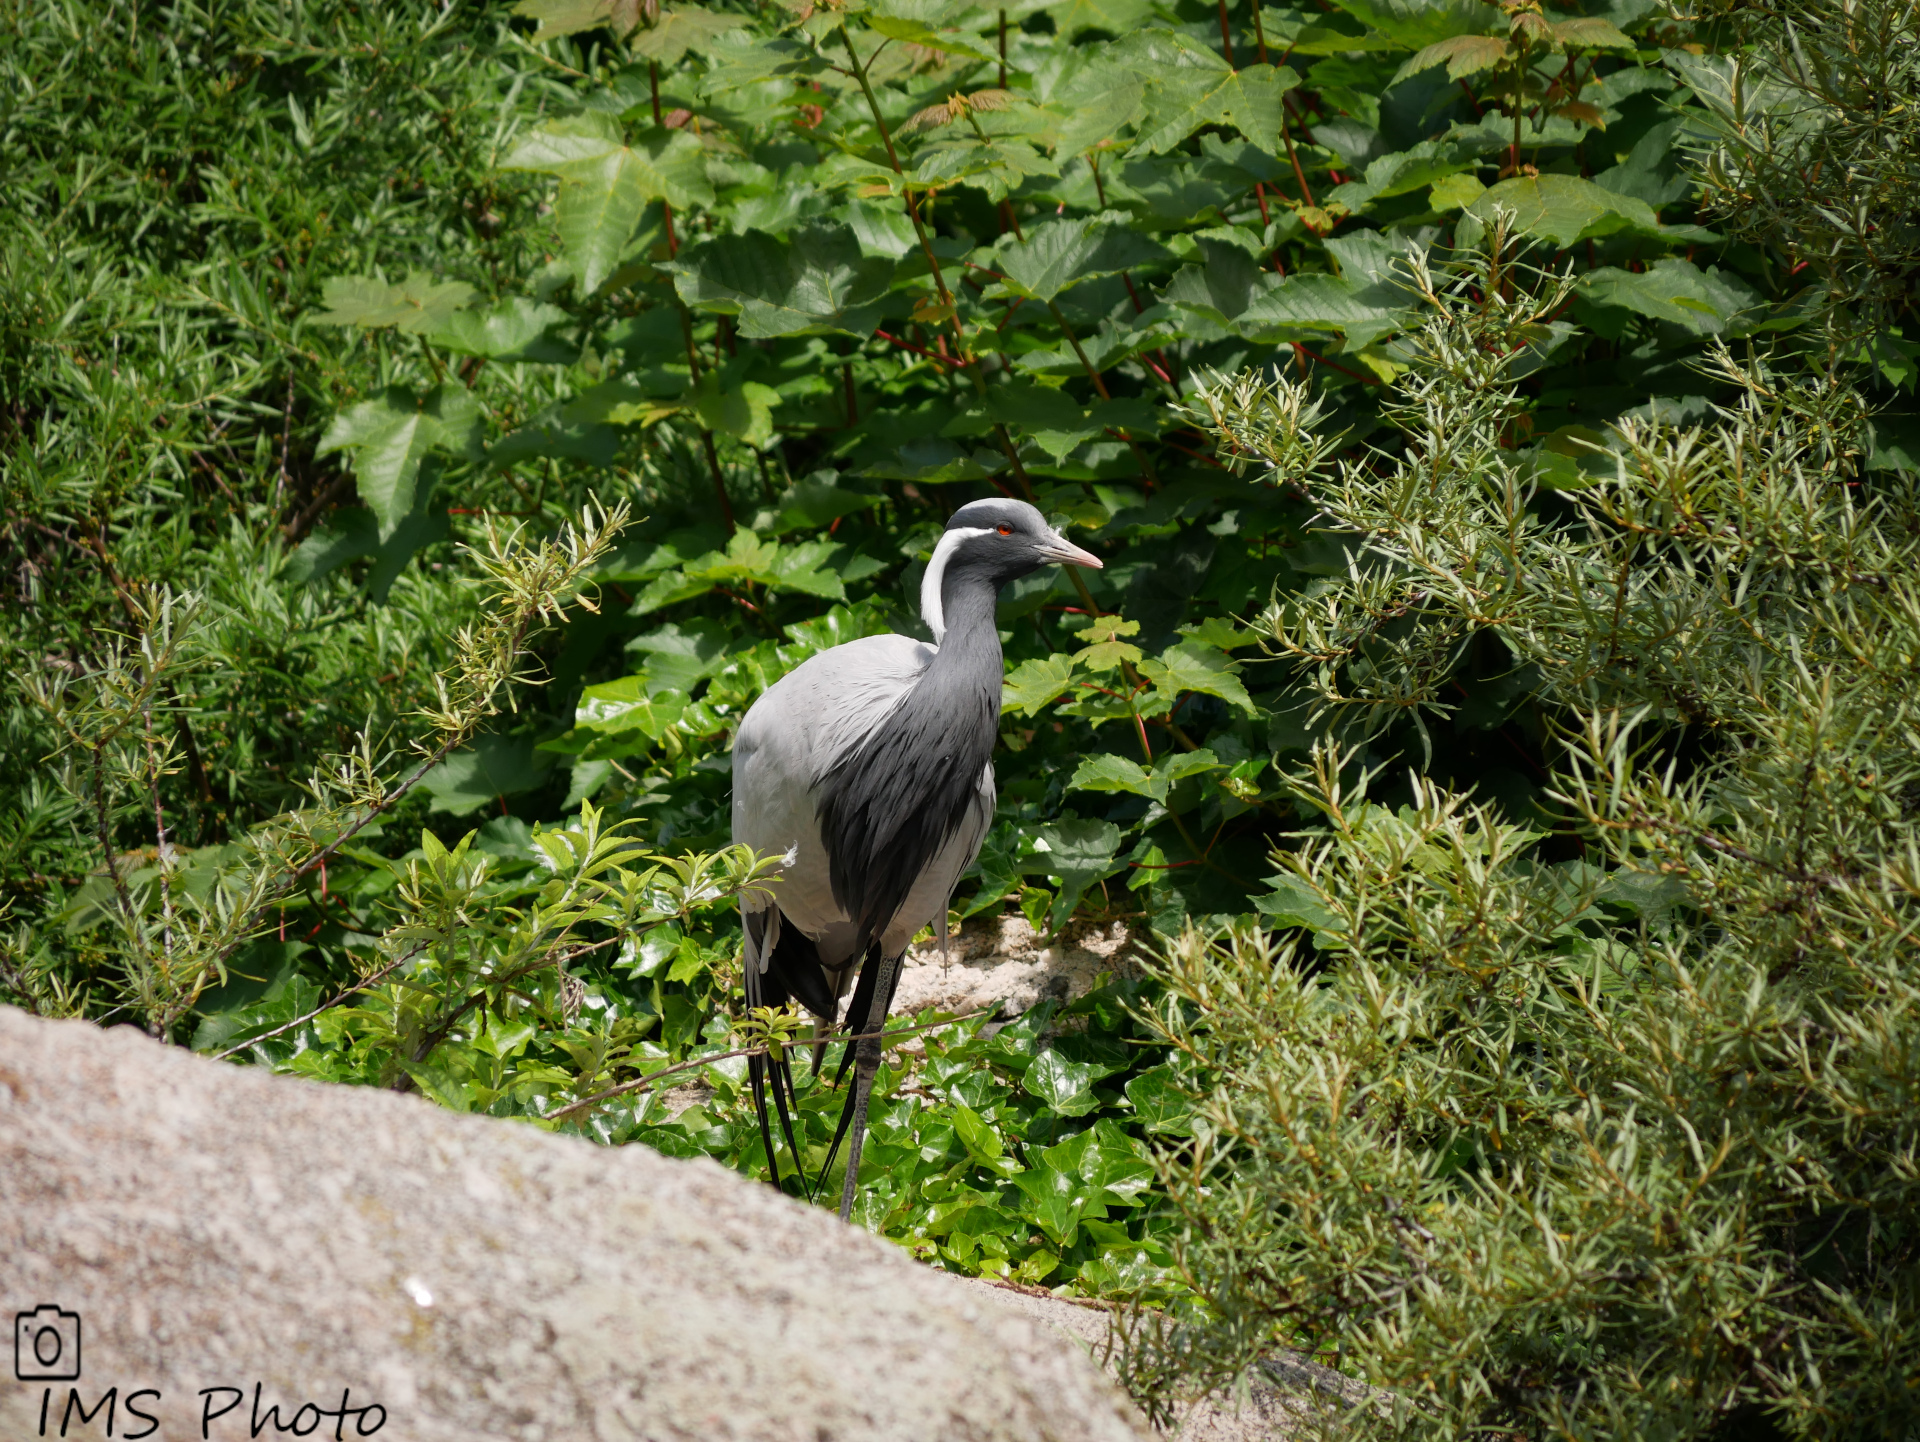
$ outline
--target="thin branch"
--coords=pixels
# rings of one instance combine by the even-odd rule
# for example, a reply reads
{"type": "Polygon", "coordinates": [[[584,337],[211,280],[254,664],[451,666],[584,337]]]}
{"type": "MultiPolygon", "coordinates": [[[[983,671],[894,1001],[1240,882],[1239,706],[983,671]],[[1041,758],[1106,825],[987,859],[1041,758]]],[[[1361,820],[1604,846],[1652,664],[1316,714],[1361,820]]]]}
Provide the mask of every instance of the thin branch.
{"type": "MultiPolygon", "coordinates": [[[[701,1056],[667,1067],[631,1082],[606,1090],[552,1111],[538,1114],[540,1120],[557,1120],[612,1098],[651,1088],[661,1078],[707,1066],[715,1062],[740,1057],[766,1056],[774,1050],[768,1044],[701,1056]]],[[[990,1014],[995,1008],[990,1007],[938,1021],[918,1024],[900,1029],[830,1038],[848,1043],[876,1039],[882,1042],[949,1026],[990,1014]]],[[[784,1045],[805,1045],[805,1043],[790,1043],[784,1045]]]]}
{"type": "Polygon", "coordinates": [[[219,1061],[299,1027],[358,993],[376,984],[396,969],[418,955],[425,947],[421,946],[394,960],[377,972],[343,990],[334,997],[308,1013],[272,1030],[250,1038],[213,1056],[212,1060],[219,1061]]]}

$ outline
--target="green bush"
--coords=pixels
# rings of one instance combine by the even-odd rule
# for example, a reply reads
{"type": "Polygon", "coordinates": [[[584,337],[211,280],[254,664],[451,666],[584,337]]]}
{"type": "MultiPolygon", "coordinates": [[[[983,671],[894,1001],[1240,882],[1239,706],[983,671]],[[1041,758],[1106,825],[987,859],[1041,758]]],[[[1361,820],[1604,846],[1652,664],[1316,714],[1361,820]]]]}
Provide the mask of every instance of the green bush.
{"type": "MultiPolygon", "coordinates": [[[[1910,1437],[1919,1423],[1920,1083],[1913,936],[1920,919],[1919,497],[1910,468],[1867,468],[1874,433],[1862,366],[1912,304],[1883,284],[1904,239],[1896,216],[1877,255],[1829,247],[1823,347],[1712,355],[1709,365],[1738,396],[1688,427],[1624,421],[1583,486],[1550,499],[1529,483],[1502,440],[1521,411],[1513,360],[1562,303],[1568,279],[1519,269],[1497,227],[1482,255],[1411,269],[1430,309],[1409,379],[1388,412],[1405,445],[1327,464],[1296,387],[1238,384],[1211,397],[1225,437],[1307,487],[1353,548],[1349,574],[1264,613],[1269,648],[1310,674],[1318,718],[1350,740],[1323,744],[1292,781],[1316,820],[1279,853],[1264,929],[1185,934],[1168,956],[1158,1030],[1179,1050],[1197,1104],[1195,1146],[1163,1161],[1163,1177],[1189,1225],[1175,1251],[1206,1308],[1140,1321],[1129,1366],[1144,1396],[1236,1374],[1277,1336],[1328,1351],[1388,1393],[1343,1422],[1395,1435],[1910,1437]],[[1558,751],[1548,823],[1412,776],[1391,789],[1354,741],[1459,708],[1448,679],[1489,648],[1558,751]]],[[[1708,175],[1786,166],[1781,133],[1758,126],[1764,157],[1727,129],[1708,175]]],[[[1818,32],[1792,55],[1845,90],[1843,35],[1818,32]]],[[[1800,244],[1816,203],[1822,195],[1785,209],[1784,240],[1800,244]]],[[[1753,71],[1804,103],[1761,49],[1753,71]]],[[[1824,148],[1836,137],[1799,115],[1800,134],[1824,148]]],[[[1911,67],[1911,49],[1851,61],[1911,67]]]]}

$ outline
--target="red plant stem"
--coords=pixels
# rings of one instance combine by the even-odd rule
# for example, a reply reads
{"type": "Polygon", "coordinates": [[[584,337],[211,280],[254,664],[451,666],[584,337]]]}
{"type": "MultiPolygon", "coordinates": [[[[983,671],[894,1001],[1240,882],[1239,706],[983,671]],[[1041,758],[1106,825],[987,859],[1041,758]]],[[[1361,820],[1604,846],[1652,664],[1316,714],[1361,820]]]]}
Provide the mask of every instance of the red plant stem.
{"type": "Polygon", "coordinates": [[[717,457],[717,452],[712,432],[703,429],[702,438],[716,495],[727,534],[731,536],[736,528],[735,518],[717,457]]]}
{"type": "Polygon", "coordinates": [[[854,379],[850,361],[843,364],[843,376],[847,422],[849,429],[857,423],[858,419],[854,379]]]}
{"type": "Polygon", "coordinates": [[[1297,354],[1336,371],[1367,384],[1379,386],[1387,384],[1378,378],[1358,372],[1309,350],[1302,343],[1294,342],[1293,347],[1297,354]]]}
{"type": "Polygon", "coordinates": [[[1218,17],[1222,40],[1223,54],[1230,67],[1237,68],[1232,46],[1227,5],[1226,0],[1218,0],[1218,17]]]}
{"type": "Polygon", "coordinates": [[[1254,192],[1262,219],[1263,227],[1271,224],[1271,219],[1265,195],[1263,182],[1256,182],[1254,192]]]}
{"type": "Polygon", "coordinates": [[[881,329],[875,328],[874,335],[896,346],[919,355],[944,368],[948,360],[923,347],[881,329]]]}
{"type": "Polygon", "coordinates": [[[1255,32],[1258,62],[1262,64],[1270,63],[1260,6],[1260,0],[1252,0],[1251,9],[1255,32]]]}

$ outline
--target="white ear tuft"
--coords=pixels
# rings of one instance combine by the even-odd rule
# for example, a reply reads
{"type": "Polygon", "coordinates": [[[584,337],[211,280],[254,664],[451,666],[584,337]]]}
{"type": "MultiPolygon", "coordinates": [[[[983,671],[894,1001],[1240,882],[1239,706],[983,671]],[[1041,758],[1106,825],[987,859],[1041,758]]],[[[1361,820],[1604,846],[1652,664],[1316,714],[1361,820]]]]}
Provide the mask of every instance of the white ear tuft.
{"type": "Polygon", "coordinates": [[[934,550],[921,584],[921,616],[931,630],[936,645],[942,641],[945,631],[942,592],[945,570],[954,553],[967,539],[990,534],[990,528],[955,527],[944,532],[934,550]]]}

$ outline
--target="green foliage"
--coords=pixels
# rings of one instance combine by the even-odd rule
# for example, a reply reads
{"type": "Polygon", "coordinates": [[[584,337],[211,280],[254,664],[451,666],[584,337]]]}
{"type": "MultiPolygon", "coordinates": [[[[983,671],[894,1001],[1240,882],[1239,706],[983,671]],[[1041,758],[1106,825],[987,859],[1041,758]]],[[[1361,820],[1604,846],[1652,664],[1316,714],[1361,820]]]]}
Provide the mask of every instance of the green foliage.
{"type": "Polygon", "coordinates": [[[1625,418],[1558,504],[1502,441],[1518,411],[1514,378],[1574,282],[1516,267],[1497,226],[1487,254],[1438,269],[1416,251],[1408,275],[1431,309],[1388,417],[1408,444],[1327,464],[1291,382],[1211,397],[1233,447],[1289,466],[1354,546],[1347,575],[1267,608],[1257,628],[1310,679],[1313,717],[1350,744],[1319,743],[1287,783],[1318,816],[1275,861],[1266,930],[1186,931],[1167,961],[1157,1029],[1185,1058],[1195,1100],[1193,1147],[1162,1158],[1162,1179],[1189,1222],[1174,1251],[1205,1307],[1140,1319],[1129,1362],[1143,1396],[1235,1374],[1277,1335],[1338,1353],[1387,1394],[1344,1424],[1411,1436],[1695,1437],[1761,1419],[1796,1436],[1906,1437],[1920,1420],[1908,1379],[1919,1271],[1912,934],[1920,915],[1914,755],[1920,496],[1908,471],[1859,480],[1870,440],[1861,377],[1787,354],[1767,363],[1716,349],[1711,365],[1739,394],[1689,427],[1625,418]],[[1400,805],[1379,802],[1383,767],[1361,765],[1351,742],[1468,712],[1451,680],[1486,645],[1559,750],[1558,768],[1532,819],[1410,776],[1400,805]]]}
{"type": "MultiPolygon", "coordinates": [[[[1916,456],[1898,103],[1912,81],[1899,15],[1852,49],[1829,20],[1789,53],[1766,28],[1689,26],[1642,6],[1349,1],[1313,10],[1176,0],[836,7],[527,0],[514,11],[185,0],[157,12],[25,10],[0,63],[14,104],[0,174],[0,551],[17,604],[0,623],[0,877],[11,911],[0,988],[43,1013],[135,1018],[183,1045],[322,1078],[416,1089],[447,1105],[765,1168],[742,1093],[742,1045],[808,1049],[788,1018],[738,1015],[732,897],[758,863],[726,848],[730,729],[765,687],[820,648],[916,622],[918,577],[952,508],[994,491],[1029,497],[1106,560],[1100,573],[1040,573],[1008,591],[1000,817],[955,908],[1058,929],[1089,915],[1172,936],[1254,918],[1297,931],[1322,1060],[1359,1048],[1379,1085],[1421,1047],[1353,1030],[1410,962],[1390,943],[1488,896],[1531,921],[1513,950],[1539,995],[1635,957],[1634,984],[1725,1021],[1703,947],[1801,965],[1700,907],[1698,846],[1666,872],[1616,838],[1762,824],[1782,791],[1720,782],[1725,735],[1767,737],[1781,778],[1808,753],[1809,685],[1766,691],[1753,635],[1778,622],[1815,678],[1846,628],[1805,608],[1807,579],[1898,574],[1898,525],[1821,477],[1903,475],[1916,456]],[[1377,800],[1336,803],[1298,768],[1337,738],[1377,800]],[[689,1060],[712,1096],[678,1114],[645,1088],[571,1107],[689,1060]],[[1697,797],[1722,809],[1623,824],[1620,796],[1697,797]],[[1876,370],[1867,392],[1796,369],[1822,346],[1876,370]],[[1688,149],[1736,239],[1697,223],[1688,149]],[[1639,737],[1673,779],[1620,759],[1639,737]],[[1736,358],[1718,343],[1781,347],[1776,363],[1736,358]],[[1567,735],[1587,768],[1555,782],[1567,735]],[[1786,239],[1764,219],[1790,193],[1786,239]]],[[[1174,1369],[1217,1376],[1287,1326],[1404,1385],[1432,1330],[1365,1351],[1355,1319],[1241,1304],[1246,1278],[1203,1250],[1220,1213],[1179,1179],[1247,1161],[1268,1251],[1275,1236],[1259,1128],[1219,1102],[1241,1057],[1231,955],[1184,942],[1158,991],[1121,988],[993,1030],[976,1019],[902,1038],[882,1076],[864,1220],[947,1266],[1213,1308],[1174,1369]]],[[[1500,1378],[1512,1416],[1566,1367],[1617,1378],[1551,1327],[1516,1371],[1500,1349],[1545,1315],[1515,1307],[1447,1376],[1500,1378]]],[[[1435,1067],[1541,1054],[1537,1033],[1475,1020],[1435,1067]]],[[[1767,1391],[1704,1359],[1683,1428],[1767,1391]]],[[[1868,1268],[1903,1265],[1878,1224],[1881,1182],[1846,1193],[1868,1268]]],[[[1670,1089],[1643,1107],[1652,1188],[1675,1174],[1670,1089]]],[[[1821,941],[1854,1017],[1880,1016],[1873,946],[1850,974],[1821,941]]],[[[1466,1112],[1450,1176],[1510,1184],[1466,1112]]],[[[838,1095],[802,1080],[801,1145],[818,1164],[838,1095]]],[[[1449,1192],[1448,1247],[1511,1236],[1449,1192]]],[[[1372,1131],[1367,1166],[1414,1166],[1439,1122],[1413,1140],[1372,1131]]],[[[1898,620],[1862,610],[1880,665],[1898,674],[1898,620]]],[[[1319,1276],[1344,1299],[1351,1283],[1335,1218],[1319,1276]]],[[[1497,1067],[1462,1092],[1518,1107],[1497,1067]]],[[[1539,1028],[1591,1025],[1531,994],[1539,1028]]],[[[1739,914],[1797,917],[1791,887],[1739,914]]],[[[1175,1379],[1142,1359],[1143,1396],[1175,1379]]],[[[1813,1215],[1798,1192],[1764,1216],[1813,1215]]]]}

